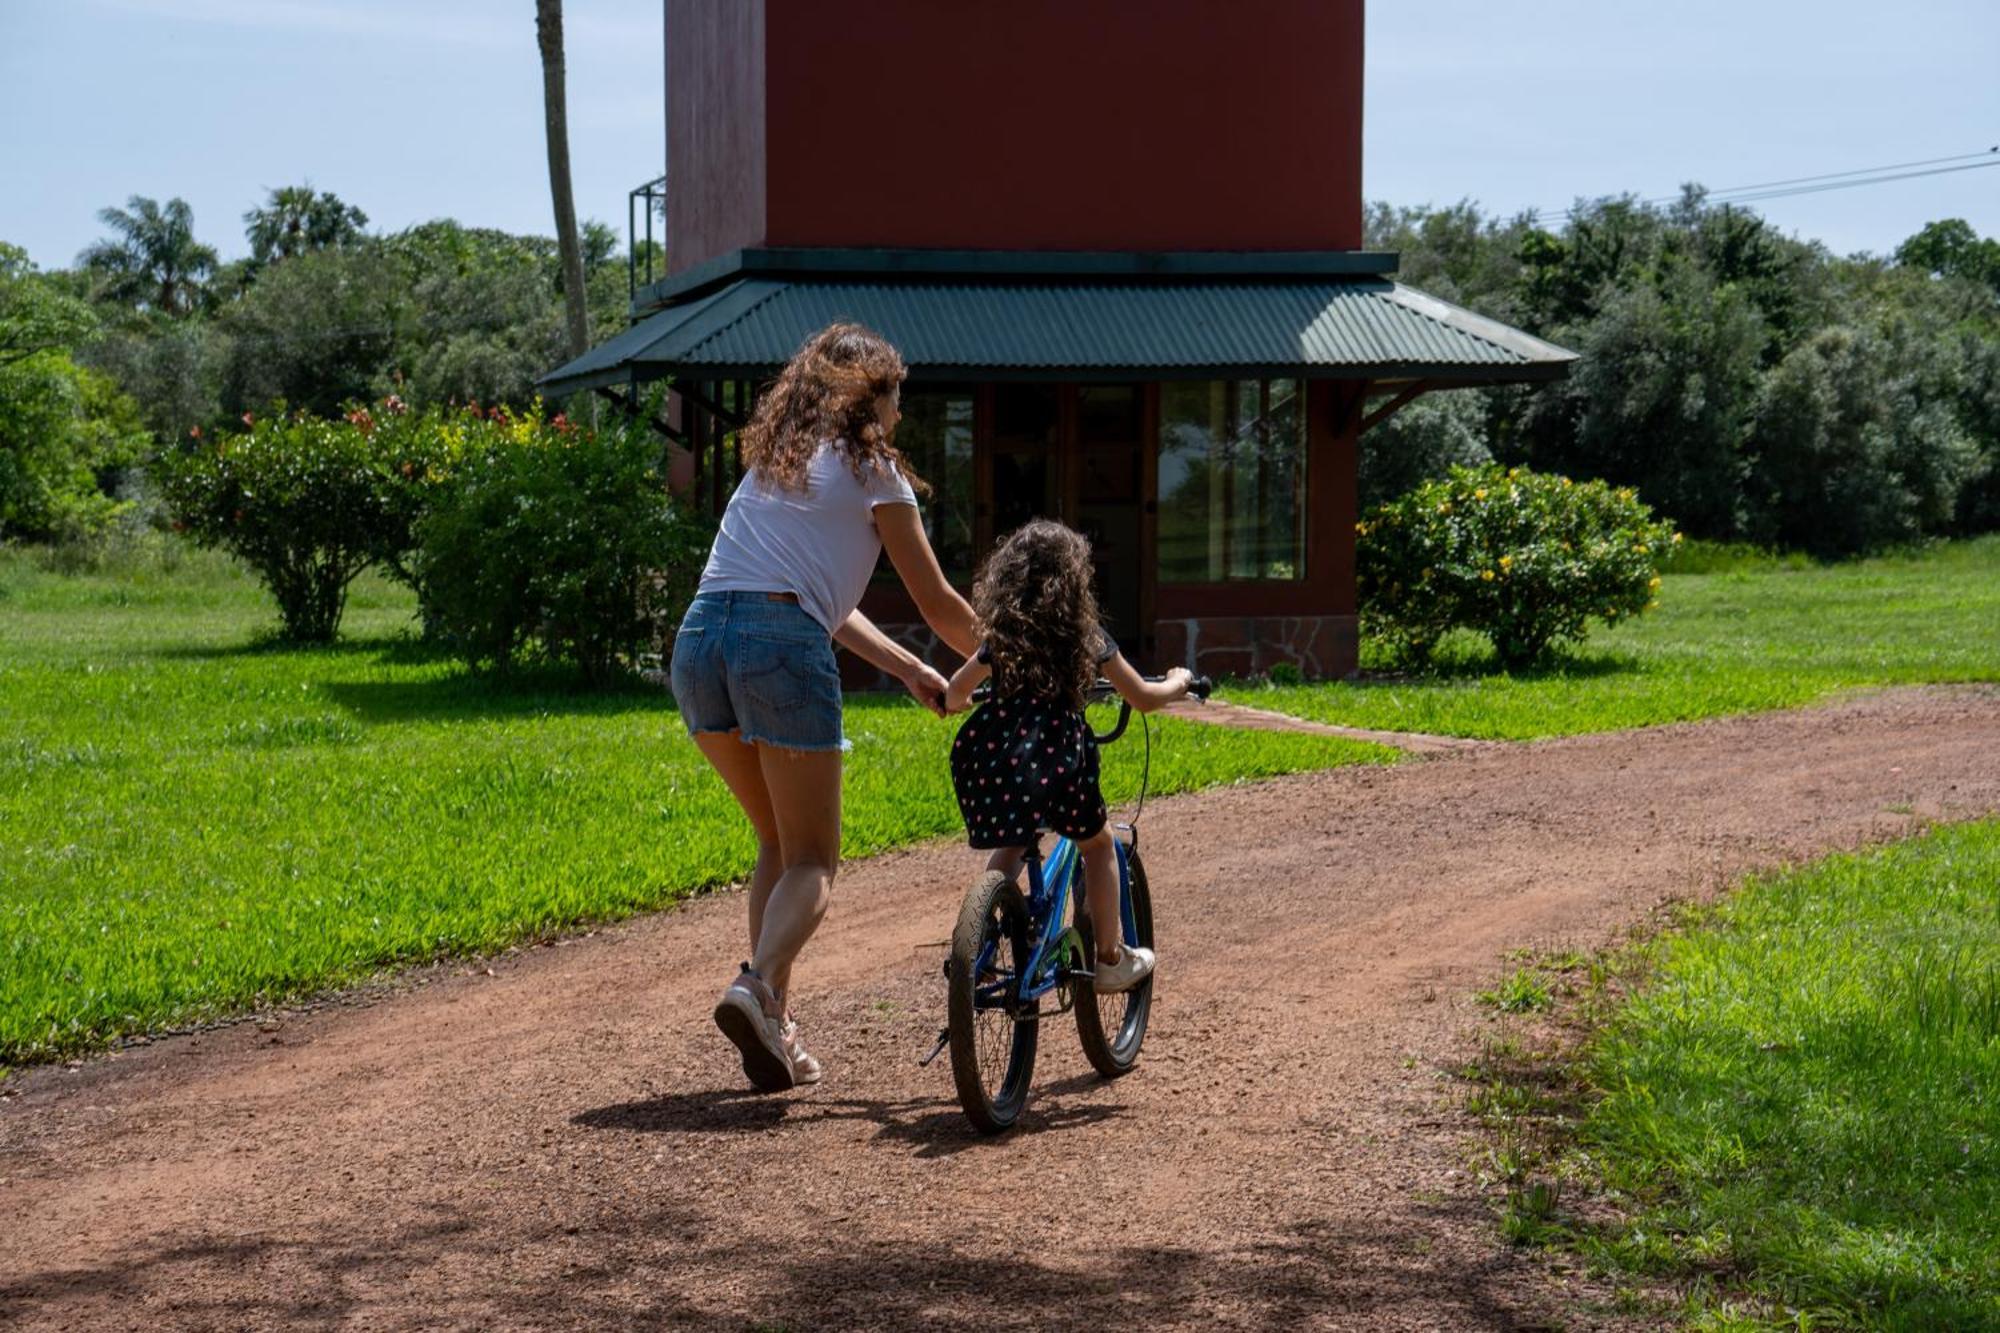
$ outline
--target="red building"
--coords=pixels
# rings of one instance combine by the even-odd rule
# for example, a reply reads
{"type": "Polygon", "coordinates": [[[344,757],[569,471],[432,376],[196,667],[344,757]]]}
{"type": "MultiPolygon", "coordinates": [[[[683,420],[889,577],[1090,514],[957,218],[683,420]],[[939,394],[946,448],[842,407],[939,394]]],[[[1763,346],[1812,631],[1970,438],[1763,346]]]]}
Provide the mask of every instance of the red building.
{"type": "MultiPolygon", "coordinates": [[[[1355,501],[1358,436],[1421,391],[1562,376],[1572,354],[1394,282],[1395,255],[1362,251],[1362,0],[1003,0],[868,0],[665,0],[667,164],[663,180],[634,194],[650,212],[664,194],[665,274],[634,287],[634,326],[543,381],[549,393],[595,388],[615,395],[670,375],[679,401],[670,426],[690,452],[695,488],[718,508],[736,477],[733,432],[758,389],[811,332],[840,317],[867,323],[897,344],[910,368],[898,443],[935,490],[924,516],[947,572],[965,582],[992,539],[1037,514],[1061,518],[1092,538],[1106,618],[1137,662],[1241,675],[1290,660],[1312,676],[1345,675],[1356,666],[1355,501]]],[[[934,646],[899,585],[886,574],[862,605],[877,622],[925,650],[934,646]]]]}

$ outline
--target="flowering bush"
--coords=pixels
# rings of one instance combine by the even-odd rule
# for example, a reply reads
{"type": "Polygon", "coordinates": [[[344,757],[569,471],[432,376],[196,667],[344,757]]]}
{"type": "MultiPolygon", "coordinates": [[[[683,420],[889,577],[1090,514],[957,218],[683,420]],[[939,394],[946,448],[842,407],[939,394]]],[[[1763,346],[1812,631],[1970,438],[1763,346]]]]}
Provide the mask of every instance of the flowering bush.
{"type": "Polygon", "coordinates": [[[1461,467],[1373,510],[1357,527],[1360,604],[1367,626],[1406,661],[1423,662],[1442,635],[1458,627],[1487,634],[1501,663],[1511,668],[1533,662],[1554,642],[1581,640],[1591,619],[1612,623],[1651,609],[1659,584],[1657,564],[1680,538],[1629,490],[1518,469],[1461,467]]]}
{"type": "Polygon", "coordinates": [[[524,657],[569,662],[599,681],[652,644],[662,619],[676,618],[690,596],[713,530],[668,494],[659,468],[661,448],[642,428],[619,423],[598,431],[575,428],[561,418],[546,421],[536,414],[506,420],[457,446],[450,483],[430,492],[417,526],[411,570],[428,622],[472,667],[503,669],[524,657]]]}
{"type": "Polygon", "coordinates": [[[331,641],[343,612],[347,587],[359,573],[391,556],[408,531],[388,497],[382,461],[369,434],[350,423],[282,413],[258,419],[245,414],[246,431],[205,438],[197,428],[183,446],[160,457],[157,474],[175,526],[203,544],[226,549],[249,565],[277,599],[285,637],[302,642],[331,641]]]}

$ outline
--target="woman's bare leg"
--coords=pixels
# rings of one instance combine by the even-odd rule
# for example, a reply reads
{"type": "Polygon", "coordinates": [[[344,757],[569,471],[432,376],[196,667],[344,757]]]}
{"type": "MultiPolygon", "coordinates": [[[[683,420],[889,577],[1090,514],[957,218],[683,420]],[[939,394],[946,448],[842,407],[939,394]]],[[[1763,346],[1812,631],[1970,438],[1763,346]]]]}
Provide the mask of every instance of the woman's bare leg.
{"type": "Polygon", "coordinates": [[[1099,833],[1079,844],[1084,870],[1087,906],[1091,920],[1098,963],[1109,965],[1115,963],[1122,952],[1122,914],[1120,910],[1119,875],[1113,834],[1108,824],[1099,833]]]}
{"type": "MultiPolygon", "coordinates": [[[[783,869],[777,822],[757,755],[758,747],[742,743],[739,732],[703,733],[693,737],[698,747],[719,774],[751,822],[758,841],[757,861],[748,885],[749,954],[754,957],[769,896],[783,869]]],[[[789,977],[765,976],[772,989],[782,992],[789,977]]]]}
{"type": "Polygon", "coordinates": [[[765,902],[752,966],[783,995],[787,993],[792,963],[816,929],[825,912],[839,859],[842,754],[838,751],[795,751],[760,744],[755,748],[776,824],[783,867],[765,902]]]}

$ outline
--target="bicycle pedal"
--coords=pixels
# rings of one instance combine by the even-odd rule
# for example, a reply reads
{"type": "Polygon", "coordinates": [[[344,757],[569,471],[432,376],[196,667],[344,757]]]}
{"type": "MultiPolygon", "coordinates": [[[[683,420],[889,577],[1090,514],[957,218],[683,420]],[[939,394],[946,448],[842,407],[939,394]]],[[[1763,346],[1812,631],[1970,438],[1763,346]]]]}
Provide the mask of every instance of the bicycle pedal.
{"type": "Polygon", "coordinates": [[[935,1044],[929,1053],[919,1061],[920,1067],[928,1067],[945,1048],[949,1040],[949,1027],[940,1030],[935,1044]]]}

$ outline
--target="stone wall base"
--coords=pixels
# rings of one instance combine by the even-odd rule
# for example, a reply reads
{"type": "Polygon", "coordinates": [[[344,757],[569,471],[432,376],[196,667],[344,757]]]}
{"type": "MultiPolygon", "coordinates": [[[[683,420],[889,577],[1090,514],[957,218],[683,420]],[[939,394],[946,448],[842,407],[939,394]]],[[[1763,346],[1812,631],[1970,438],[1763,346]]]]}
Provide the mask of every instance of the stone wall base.
{"type": "MultiPolygon", "coordinates": [[[[1358,624],[1356,616],[1205,617],[1156,621],[1152,660],[1138,665],[1156,672],[1178,664],[1203,675],[1240,677],[1263,674],[1279,663],[1293,664],[1307,680],[1342,678],[1353,674],[1358,666],[1358,624]]],[[[878,627],[893,640],[948,675],[960,659],[922,623],[882,623],[878,627]]],[[[900,688],[898,683],[852,653],[839,653],[844,687],[851,690],[882,690],[900,688]]]]}
{"type": "Polygon", "coordinates": [[[1358,619],[1351,616],[1206,617],[1156,621],[1155,626],[1155,667],[1181,665],[1199,673],[1216,677],[1261,675],[1280,662],[1295,665],[1307,680],[1332,679],[1351,675],[1358,669],[1358,619]]]}

